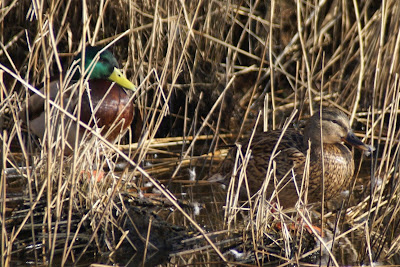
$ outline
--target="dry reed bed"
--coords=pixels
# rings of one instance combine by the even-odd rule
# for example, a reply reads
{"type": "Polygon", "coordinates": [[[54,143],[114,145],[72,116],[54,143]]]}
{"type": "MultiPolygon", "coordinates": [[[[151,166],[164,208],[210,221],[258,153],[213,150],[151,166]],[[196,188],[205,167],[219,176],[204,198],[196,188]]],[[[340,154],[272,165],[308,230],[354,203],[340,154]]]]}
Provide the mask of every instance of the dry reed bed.
{"type": "MultiPolygon", "coordinates": [[[[1,182],[2,210],[1,265],[9,263],[21,250],[38,262],[43,255],[50,265],[60,258],[60,263],[80,261],[86,251],[111,252],[109,264],[123,239],[130,241],[116,214],[127,214],[131,211],[124,203],[129,199],[134,202],[141,199],[140,187],[150,180],[157,194],[144,194],[161,215],[173,207],[174,211],[163,217],[172,223],[186,226],[201,234],[194,239],[205,241],[204,246],[174,254],[171,263],[206,262],[232,259],[230,248],[246,253],[232,260],[261,264],[272,259],[285,265],[308,261],[318,262],[320,251],[330,257],[329,264],[385,262],[398,263],[398,172],[399,131],[397,122],[399,98],[398,78],[399,68],[399,28],[400,7],[396,0],[388,0],[378,4],[373,1],[271,1],[250,3],[239,1],[159,1],[155,2],[109,1],[94,3],[54,0],[46,2],[2,3],[0,21],[0,70],[1,103],[0,110],[2,175],[1,182]],[[361,158],[358,169],[371,174],[371,179],[354,179],[354,194],[332,213],[321,206],[319,216],[302,209],[274,213],[262,198],[256,197],[250,208],[236,201],[227,202],[215,192],[200,215],[195,215],[195,202],[209,201],[196,194],[201,182],[195,183],[188,178],[190,170],[195,181],[209,176],[226,154],[226,146],[250,135],[258,117],[260,128],[280,128],[294,109],[299,110],[291,122],[297,123],[319,107],[322,99],[323,104],[335,106],[347,112],[358,134],[377,149],[370,159],[361,158]],[[139,87],[135,95],[136,115],[142,123],[133,126],[130,136],[122,141],[127,145],[116,146],[99,137],[94,139],[78,153],[67,159],[60,152],[60,141],[52,142],[53,149],[43,148],[29,135],[17,116],[25,98],[43,82],[65,70],[74,52],[87,44],[106,45],[110,44],[127,74],[139,87]],[[322,218],[325,236],[303,230],[291,231],[289,222],[300,218],[310,224],[312,215],[317,222],[322,218]],[[351,247],[352,260],[340,258],[339,241],[351,247]],[[107,169],[102,180],[97,183],[91,173],[107,169]],[[281,221],[283,231],[276,231],[270,227],[281,221]],[[161,185],[158,180],[174,188],[174,194],[161,185]],[[14,171],[23,179],[9,178],[14,171]],[[29,245],[37,245],[39,249],[28,249],[29,245]],[[319,244],[314,249],[310,241],[319,244]]],[[[151,247],[148,234],[142,236],[147,248],[151,247]]],[[[235,200],[235,192],[231,192],[227,199],[235,200]]]]}

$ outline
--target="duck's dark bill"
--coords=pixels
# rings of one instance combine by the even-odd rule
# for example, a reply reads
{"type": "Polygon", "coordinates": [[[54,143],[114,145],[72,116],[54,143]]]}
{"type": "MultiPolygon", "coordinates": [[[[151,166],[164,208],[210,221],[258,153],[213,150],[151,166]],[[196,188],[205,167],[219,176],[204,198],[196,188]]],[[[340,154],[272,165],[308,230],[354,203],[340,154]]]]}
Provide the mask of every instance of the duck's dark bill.
{"type": "Polygon", "coordinates": [[[358,137],[357,138],[353,132],[349,132],[344,140],[347,143],[361,150],[365,151],[365,154],[368,155],[374,151],[375,149],[372,147],[363,143],[358,137]]]}

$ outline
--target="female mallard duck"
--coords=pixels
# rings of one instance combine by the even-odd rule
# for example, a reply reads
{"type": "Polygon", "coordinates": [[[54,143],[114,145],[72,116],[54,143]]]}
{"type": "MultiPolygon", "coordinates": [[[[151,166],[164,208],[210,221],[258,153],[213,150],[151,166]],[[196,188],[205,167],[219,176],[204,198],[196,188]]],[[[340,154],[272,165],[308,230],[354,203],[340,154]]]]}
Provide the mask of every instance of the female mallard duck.
{"type": "MultiPolygon", "coordinates": [[[[125,131],[131,123],[133,119],[134,108],[129,96],[123,88],[135,90],[135,86],[124,76],[118,68],[118,62],[110,51],[95,47],[90,47],[85,48],[84,58],[81,52],[76,58],[72,66],[75,66],[75,72],[68,86],[64,86],[62,98],[59,93],[61,85],[58,81],[51,82],[49,88],[50,99],[58,103],[63,99],[63,106],[68,112],[77,116],[79,97],[79,85],[78,81],[82,76],[80,68],[82,59],[84,59],[85,71],[83,76],[87,78],[88,84],[81,97],[80,112],[80,120],[92,127],[96,125],[102,129],[101,134],[106,137],[109,141],[114,141],[118,135],[125,131]]],[[[28,125],[30,130],[41,139],[43,140],[46,132],[51,127],[46,127],[45,112],[45,100],[40,96],[36,94],[29,98],[28,102],[24,107],[21,116],[28,125]],[[26,107],[29,111],[26,115],[26,107]]],[[[66,144],[65,153],[70,154],[73,150],[75,141],[77,124],[70,120],[65,118],[66,136],[66,144]]],[[[56,108],[51,108],[51,124],[58,126],[52,129],[54,138],[60,135],[59,129],[60,119],[57,115],[58,111],[56,108]]],[[[82,140],[87,132],[83,127],[80,127],[78,141],[82,140]]],[[[44,94],[44,87],[40,90],[44,94]]]]}
{"type": "MultiPolygon", "coordinates": [[[[292,128],[286,130],[276,149],[273,159],[275,163],[274,173],[267,188],[266,195],[270,197],[273,191],[277,192],[276,199],[283,207],[293,207],[299,198],[299,193],[306,183],[302,183],[306,163],[307,151],[310,143],[310,157],[308,183],[308,202],[314,202],[321,201],[323,189],[325,199],[330,199],[345,189],[354,173],[354,162],[352,152],[342,143],[345,142],[362,150],[372,152],[373,148],[365,144],[355,136],[350,127],[348,117],[340,110],[333,108],[324,108],[320,117],[320,112],[316,112],[308,121],[304,129],[304,134],[292,128]],[[324,189],[322,185],[322,176],[324,180],[324,189]],[[321,131],[323,145],[321,147],[321,131]],[[296,184],[292,181],[294,177],[296,184]]],[[[266,132],[256,135],[250,145],[251,155],[247,165],[246,172],[249,189],[252,194],[260,190],[267,175],[267,171],[272,152],[283,132],[279,130],[266,132]]],[[[227,159],[221,166],[221,173],[232,173],[235,152],[231,151],[228,155],[227,159]]],[[[249,144],[245,144],[242,150],[244,155],[249,144]]]]}

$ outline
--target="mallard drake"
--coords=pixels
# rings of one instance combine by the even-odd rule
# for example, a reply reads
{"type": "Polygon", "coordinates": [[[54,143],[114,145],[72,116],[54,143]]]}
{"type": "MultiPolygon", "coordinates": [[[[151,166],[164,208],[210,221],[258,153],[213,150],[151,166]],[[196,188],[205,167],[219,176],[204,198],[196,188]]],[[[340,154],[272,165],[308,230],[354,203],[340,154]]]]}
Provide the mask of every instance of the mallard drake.
{"type": "MultiPolygon", "coordinates": [[[[135,90],[135,86],[124,76],[118,68],[118,62],[112,53],[107,50],[103,50],[99,47],[94,47],[90,46],[85,49],[84,58],[82,52],[77,55],[68,72],[72,79],[65,78],[61,98],[60,93],[60,89],[61,85],[59,81],[54,81],[50,83],[49,88],[50,99],[58,103],[63,99],[63,107],[69,112],[77,116],[79,97],[79,81],[82,76],[89,81],[83,83],[87,86],[81,96],[80,113],[80,120],[92,127],[96,126],[102,129],[101,134],[107,138],[111,142],[115,140],[117,136],[124,132],[131,123],[133,119],[134,108],[129,96],[123,88],[131,90],[135,90]],[[85,72],[83,76],[80,68],[82,59],[84,59],[85,72]]],[[[47,130],[45,116],[45,99],[35,93],[28,100],[20,114],[21,118],[28,124],[30,130],[41,139],[43,139],[47,130]]],[[[69,154],[73,151],[75,141],[77,124],[65,116],[66,142],[65,154],[69,154]]],[[[61,125],[57,108],[51,108],[51,123],[57,126],[61,125]]],[[[83,127],[79,127],[79,140],[82,140],[87,132],[83,127]]],[[[52,128],[54,138],[60,135],[59,127],[52,128]]],[[[39,90],[44,93],[45,88],[39,90]]]]}
{"type": "MultiPolygon", "coordinates": [[[[270,197],[273,191],[278,192],[276,199],[284,208],[293,207],[299,199],[299,191],[304,187],[306,179],[302,180],[306,164],[307,152],[310,146],[310,155],[308,183],[308,203],[321,201],[322,193],[322,175],[324,179],[324,196],[326,200],[331,199],[347,188],[349,182],[354,173],[354,162],[352,153],[343,142],[367,152],[372,152],[373,148],[367,145],[354,135],[347,116],[341,111],[335,108],[324,108],[322,112],[322,118],[318,110],[307,122],[303,133],[293,128],[288,128],[285,132],[277,130],[256,134],[250,145],[251,153],[246,170],[247,179],[250,193],[253,194],[260,190],[267,176],[267,172],[272,153],[277,144],[276,152],[273,157],[274,165],[274,172],[267,187],[266,196],[270,197]],[[323,146],[321,146],[321,129],[322,131],[322,140],[323,146]],[[283,135],[278,144],[278,139],[283,135]],[[296,185],[292,180],[295,179],[296,185]]],[[[221,166],[220,173],[225,183],[230,180],[235,160],[236,149],[232,149],[221,166]]],[[[245,143],[242,149],[243,156],[245,154],[249,143],[245,143]]],[[[243,184],[240,192],[247,192],[243,184]]]]}

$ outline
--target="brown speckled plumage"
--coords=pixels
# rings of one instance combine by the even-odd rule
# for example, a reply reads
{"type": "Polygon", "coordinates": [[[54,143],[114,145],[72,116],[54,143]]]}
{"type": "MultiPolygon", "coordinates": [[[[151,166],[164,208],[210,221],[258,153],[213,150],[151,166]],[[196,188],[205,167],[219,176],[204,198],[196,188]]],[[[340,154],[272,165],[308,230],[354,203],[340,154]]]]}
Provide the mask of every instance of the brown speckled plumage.
{"type": "MultiPolygon", "coordinates": [[[[345,190],[354,172],[354,163],[353,156],[348,147],[343,144],[344,141],[365,151],[371,151],[371,147],[364,144],[352,133],[347,116],[338,109],[324,108],[322,118],[323,158],[321,146],[321,119],[318,111],[308,121],[304,130],[304,134],[297,130],[292,128],[287,129],[278,145],[274,159],[274,172],[268,185],[266,194],[269,198],[275,189],[278,193],[279,203],[285,207],[290,207],[295,205],[299,198],[298,192],[301,192],[302,185],[308,181],[308,203],[320,201],[322,196],[322,176],[324,172],[325,190],[325,199],[329,199],[345,190]],[[302,179],[306,162],[306,157],[309,145],[308,140],[311,144],[309,170],[309,179],[302,179]],[[296,181],[296,186],[293,181],[293,177],[296,181]],[[325,172],[321,171],[324,166],[325,172]],[[322,168],[322,157],[324,165],[322,168]]],[[[282,133],[281,129],[257,134],[250,145],[251,155],[246,170],[247,179],[251,194],[255,193],[261,188],[266,176],[272,152],[282,133]]],[[[236,149],[232,149],[221,166],[220,173],[224,175],[225,182],[230,180],[236,153],[236,149]]],[[[242,150],[243,156],[246,152],[248,144],[244,144],[242,150]]]]}

